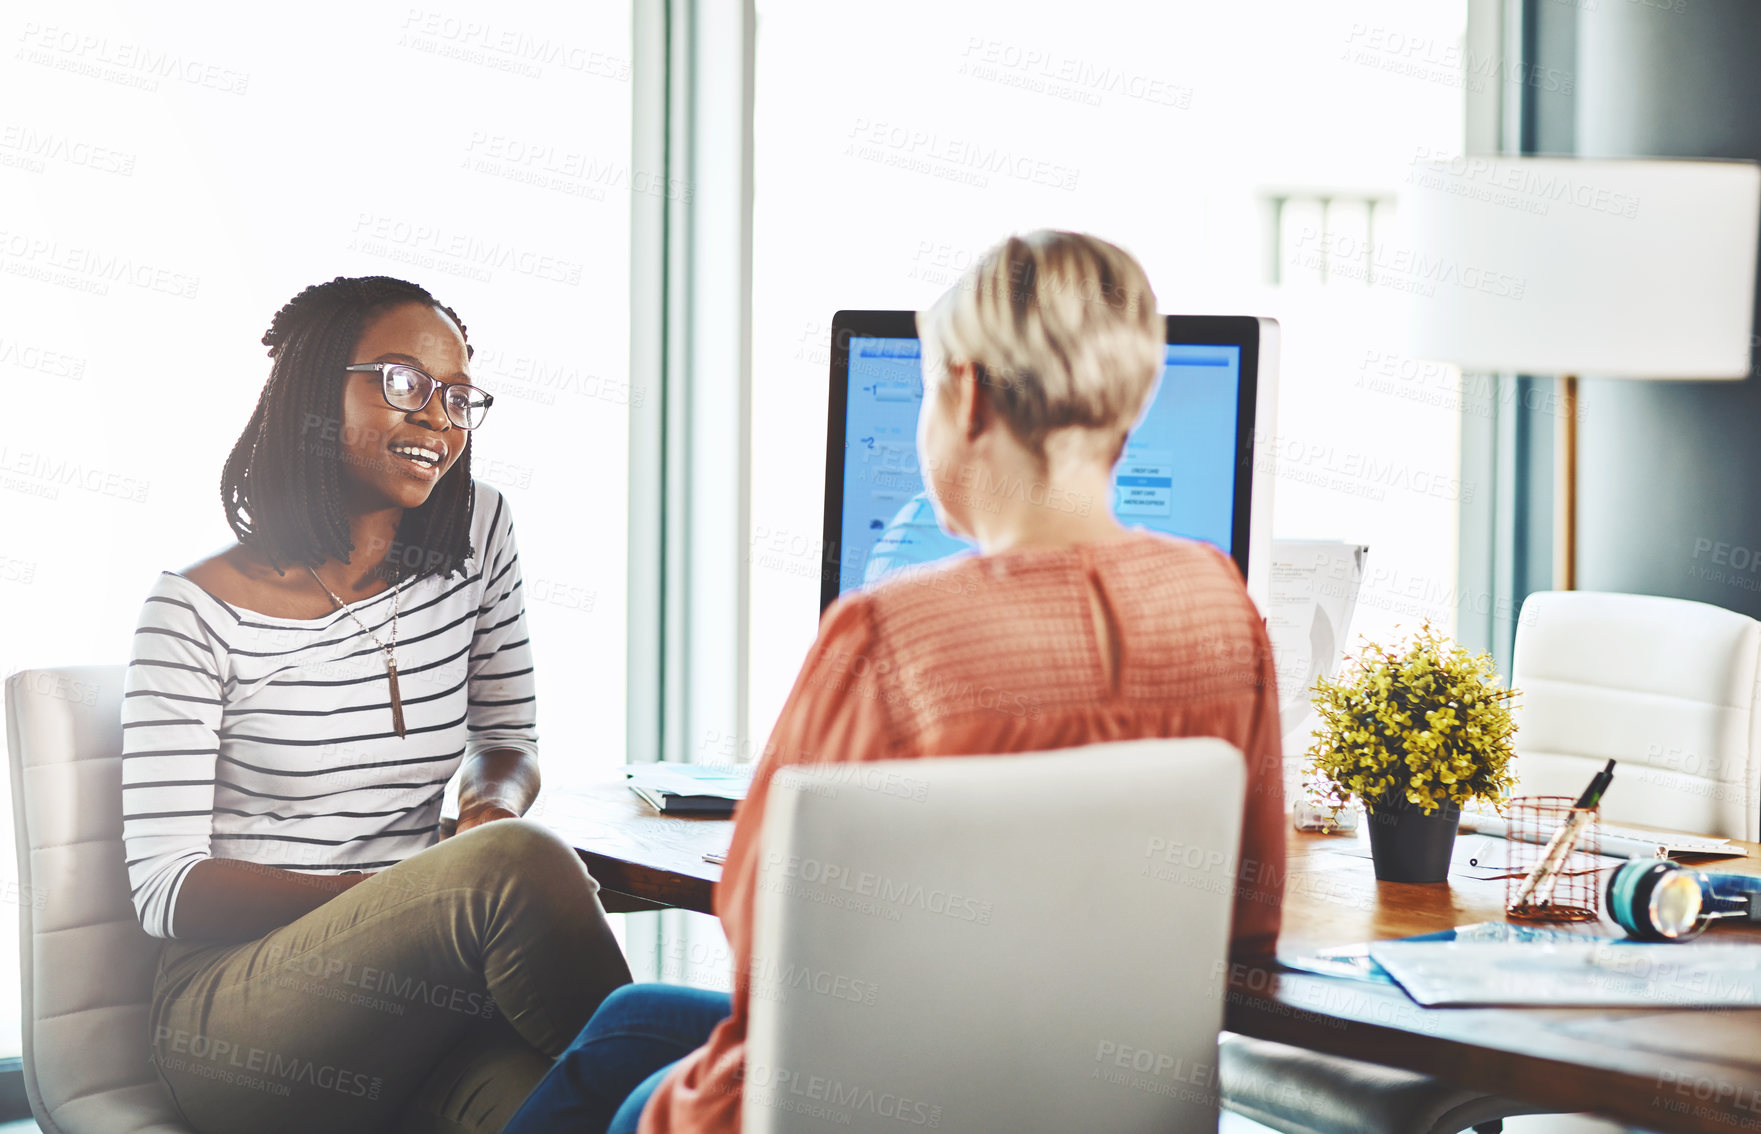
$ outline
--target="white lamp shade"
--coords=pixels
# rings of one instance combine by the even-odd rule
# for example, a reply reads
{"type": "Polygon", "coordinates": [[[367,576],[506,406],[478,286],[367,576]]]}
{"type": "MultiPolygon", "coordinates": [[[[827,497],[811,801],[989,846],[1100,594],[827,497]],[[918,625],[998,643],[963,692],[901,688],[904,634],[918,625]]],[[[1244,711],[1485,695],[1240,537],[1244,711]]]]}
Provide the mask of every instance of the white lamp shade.
{"type": "Polygon", "coordinates": [[[1466,370],[1606,377],[1704,379],[1746,377],[1750,367],[1758,228],[1761,217],[1761,165],[1727,162],[1468,157],[1415,163],[1399,203],[1411,255],[1400,285],[1409,295],[1409,351],[1417,357],[1453,362],[1466,370]]]}

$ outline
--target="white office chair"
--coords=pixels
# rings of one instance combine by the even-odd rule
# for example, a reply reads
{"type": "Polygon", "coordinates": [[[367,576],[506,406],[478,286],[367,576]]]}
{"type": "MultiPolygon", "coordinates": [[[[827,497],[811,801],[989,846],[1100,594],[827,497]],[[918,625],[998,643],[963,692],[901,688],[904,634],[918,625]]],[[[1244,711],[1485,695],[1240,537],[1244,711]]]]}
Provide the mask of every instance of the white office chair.
{"type": "Polygon", "coordinates": [[[6,726],[19,863],[24,1081],[35,1120],[46,1134],[192,1134],[163,1094],[149,1064],[149,1007],[159,944],[140,928],[130,897],[122,838],[120,707],[123,689],[122,666],[29,670],[12,675],[5,683],[6,726]]]}
{"type": "Polygon", "coordinates": [[[1614,781],[1600,805],[1604,822],[1645,824],[1687,833],[1754,841],[1761,837],[1761,719],[1755,712],[1761,669],[1761,621],[1709,604],[1662,597],[1584,592],[1544,592],[1529,596],[1519,621],[1511,683],[1524,693],[1518,708],[1515,772],[1519,793],[1577,796],[1610,758],[1618,761],[1614,781]]]}
{"type": "Polygon", "coordinates": [[[1214,1074],[1246,773],[1239,752],[1219,740],[1150,740],[1034,754],[789,768],[777,778],[765,820],[754,927],[751,1016],[746,1055],[743,1128],[752,1134],[823,1130],[895,1132],[910,1125],[959,1132],[1214,1132],[1219,1121],[1214,1074]]]}
{"type": "MultiPolygon", "coordinates": [[[[1578,796],[1609,758],[1618,761],[1613,787],[1603,796],[1602,817],[1607,822],[1651,825],[1688,833],[1756,841],[1761,827],[1761,720],[1754,711],[1761,672],[1761,622],[1709,604],[1660,597],[1588,592],[1540,592],[1526,599],[1518,624],[1510,684],[1523,692],[1514,714],[1518,725],[1514,766],[1518,793],[1578,796]]],[[[1453,1086],[1426,1076],[1233,1035],[1223,1039],[1221,1071],[1224,1105],[1285,1134],[1427,1131],[1434,1134],[1500,1129],[1500,1119],[1541,1109],[1453,1086]]]]}

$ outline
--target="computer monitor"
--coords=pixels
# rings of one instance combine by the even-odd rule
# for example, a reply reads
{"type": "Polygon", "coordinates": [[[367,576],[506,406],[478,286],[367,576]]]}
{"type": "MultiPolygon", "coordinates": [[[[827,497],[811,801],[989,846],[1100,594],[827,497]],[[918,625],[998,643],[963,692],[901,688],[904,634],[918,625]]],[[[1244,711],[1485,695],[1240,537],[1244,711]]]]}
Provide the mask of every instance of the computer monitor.
{"type": "MultiPolygon", "coordinates": [[[[1124,455],[1114,471],[1113,509],[1123,524],[1210,542],[1233,558],[1263,609],[1270,538],[1271,477],[1269,468],[1256,469],[1254,438],[1272,439],[1278,345],[1276,320],[1252,317],[1166,316],[1166,361],[1156,393],[1128,439],[1124,455]]],[[[829,606],[840,594],[893,573],[975,551],[973,545],[941,532],[926,494],[914,446],[922,395],[921,348],[911,311],[840,311],[833,317],[824,517],[821,608],[829,606]]],[[[1047,501],[1048,506],[1070,506],[1073,502],[1047,501]]]]}

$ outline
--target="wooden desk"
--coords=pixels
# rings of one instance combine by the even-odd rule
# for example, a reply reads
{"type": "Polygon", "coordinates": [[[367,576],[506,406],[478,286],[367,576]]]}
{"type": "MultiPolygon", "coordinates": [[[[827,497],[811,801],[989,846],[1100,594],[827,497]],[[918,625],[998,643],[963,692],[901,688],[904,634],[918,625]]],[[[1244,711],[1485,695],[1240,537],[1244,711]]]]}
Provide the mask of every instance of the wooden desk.
{"type": "MultiPolygon", "coordinates": [[[[1225,1026],[1236,1032],[1432,1074],[1474,1088],[1534,1101],[1551,1109],[1600,1113],[1651,1130],[1712,1131],[1761,1130],[1761,1010],[1421,1008],[1397,988],[1295,973],[1245,968],[1232,971],[1225,1026]]],[[[1369,861],[1336,853],[1339,837],[1291,834],[1279,950],[1286,955],[1348,943],[1413,935],[1503,917],[1504,882],[1451,878],[1447,885],[1377,883],[1369,861]]],[[[1709,861],[1707,869],[1761,875],[1761,847],[1751,846],[1749,859],[1709,861]]],[[[1710,937],[1722,941],[1761,941],[1761,930],[1720,926],[1710,937]]],[[[1585,931],[1622,937],[1622,931],[1608,920],[1585,931]]]]}
{"type": "Polygon", "coordinates": [[[602,900],[611,913],[672,907],[713,915],[713,889],[721,874],[721,867],[703,860],[704,853],[726,851],[733,834],[732,820],[673,817],[659,814],[621,783],[610,782],[577,792],[545,792],[529,814],[571,842],[602,887],[602,900]]]}
{"type": "MultiPolygon", "coordinates": [[[[1651,1130],[1710,1132],[1761,1131],[1761,1010],[1617,1009],[1424,1009],[1397,988],[1241,965],[1231,970],[1225,1024],[1231,1031],[1426,1073],[1490,1092],[1528,1099],[1555,1110],[1596,1112],[1651,1130]]],[[[1336,853],[1340,838],[1291,833],[1280,951],[1288,955],[1337,945],[1423,933],[1503,917],[1504,882],[1452,878],[1448,885],[1377,883],[1368,860],[1336,853]]],[[[549,797],[533,814],[570,840],[608,893],[608,908],[678,907],[708,913],[720,868],[702,861],[703,852],[725,850],[733,828],[728,821],[660,817],[620,784],[549,797]]],[[[1761,845],[1746,859],[1707,864],[1710,869],[1761,874],[1761,845]]],[[[1761,930],[1719,928],[1713,938],[1761,941],[1761,930]]],[[[1600,932],[1620,934],[1610,922],[1600,932]]]]}

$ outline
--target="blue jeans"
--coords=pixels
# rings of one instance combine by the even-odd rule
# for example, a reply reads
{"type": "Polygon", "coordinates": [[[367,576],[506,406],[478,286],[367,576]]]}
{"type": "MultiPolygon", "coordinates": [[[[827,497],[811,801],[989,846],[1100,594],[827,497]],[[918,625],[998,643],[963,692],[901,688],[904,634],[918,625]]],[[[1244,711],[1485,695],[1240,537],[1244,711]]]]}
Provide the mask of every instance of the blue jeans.
{"type": "Polygon", "coordinates": [[[503,1130],[509,1134],[634,1134],[649,1097],[675,1063],[707,1041],[712,1029],[732,1011],[727,993],[660,984],[624,985],[609,995],[503,1130]]]}

